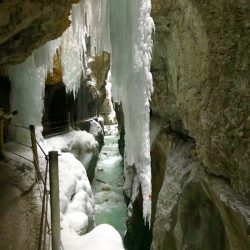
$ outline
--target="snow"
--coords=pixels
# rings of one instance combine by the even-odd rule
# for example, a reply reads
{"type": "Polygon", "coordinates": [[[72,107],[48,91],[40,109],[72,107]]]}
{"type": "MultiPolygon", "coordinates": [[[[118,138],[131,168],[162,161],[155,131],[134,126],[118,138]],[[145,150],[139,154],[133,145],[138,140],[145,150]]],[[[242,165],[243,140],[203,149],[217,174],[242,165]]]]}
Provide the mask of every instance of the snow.
{"type": "MultiPolygon", "coordinates": [[[[98,146],[93,135],[88,133],[85,131],[72,131],[72,132],[45,140],[44,144],[45,144],[48,150],[59,149],[61,154],[59,157],[60,202],[61,216],[61,238],[64,249],[75,250],[79,249],[104,250],[122,250],[123,248],[122,240],[118,232],[114,228],[109,225],[101,225],[95,228],[90,233],[86,233],[94,227],[94,207],[95,203],[90,184],[87,178],[85,169],[81,163],[70,153],[63,153],[67,149],[73,152],[77,156],[77,152],[81,152],[83,157],[79,157],[84,163],[84,154],[88,158],[87,152],[93,154],[98,146]]],[[[122,199],[114,193],[113,198],[114,201],[122,199]]]]}
{"type": "Polygon", "coordinates": [[[64,153],[59,156],[59,175],[60,197],[61,222],[62,230],[68,230],[72,233],[79,234],[85,234],[88,230],[94,226],[94,200],[90,184],[87,177],[86,171],[82,164],[70,153],[64,153]]]}
{"type": "MultiPolygon", "coordinates": [[[[75,136],[82,132],[82,142],[84,136],[84,142],[93,146],[93,135],[80,131],[72,131],[70,133],[45,140],[40,142],[45,152],[52,150],[59,150],[59,185],[60,189],[61,231],[61,238],[64,249],[75,250],[79,249],[104,250],[124,250],[122,240],[118,232],[111,225],[101,225],[97,227],[89,233],[88,233],[94,226],[94,209],[95,203],[90,184],[87,177],[85,169],[81,162],[76,159],[70,152],[61,152],[62,148],[72,143],[70,142],[75,140],[75,136]]],[[[27,182],[27,186],[31,185],[35,178],[34,167],[32,163],[21,158],[6,151],[5,154],[8,158],[13,158],[16,162],[12,162],[13,168],[15,165],[18,169],[22,167],[22,173],[23,179],[27,182]]],[[[32,160],[32,153],[30,149],[10,141],[9,143],[5,144],[5,148],[13,152],[20,154],[28,159],[32,160]]],[[[39,159],[41,172],[44,172],[46,162],[43,155],[39,149],[39,159]]],[[[41,202],[38,188],[35,187],[36,192],[35,196],[38,204],[41,202]]]]}
{"type": "MultiPolygon", "coordinates": [[[[44,140],[40,138],[40,142],[46,154],[52,150],[59,150],[59,187],[60,193],[61,229],[61,238],[64,249],[77,250],[77,249],[106,250],[124,250],[120,234],[110,225],[101,225],[95,228],[94,227],[95,202],[91,187],[84,166],[73,154],[65,151],[72,148],[81,150],[93,154],[98,145],[93,136],[85,131],[72,131],[66,134],[44,140]],[[91,233],[87,233],[92,229],[91,233]]],[[[35,178],[34,169],[33,164],[11,153],[6,151],[5,154],[8,158],[12,158],[19,163],[11,163],[23,169],[22,175],[23,179],[27,181],[27,185],[31,185],[35,178]]],[[[19,154],[32,161],[32,154],[31,149],[15,143],[15,142],[6,143],[4,148],[19,154]]],[[[44,174],[46,162],[43,154],[39,151],[40,169],[44,174]]],[[[39,191],[35,186],[37,203],[41,205],[39,191]]],[[[113,200],[122,199],[114,193],[113,200]]]]}
{"type": "MultiPolygon", "coordinates": [[[[78,160],[75,157],[72,153],[67,152],[65,153],[60,150],[70,145],[74,145],[76,149],[79,146],[79,150],[88,151],[87,158],[92,152],[92,156],[98,146],[97,143],[92,135],[84,131],[71,131],[73,132],[45,140],[40,142],[47,155],[50,150],[58,150],[60,154],[58,159],[59,175],[60,202],[61,220],[61,225],[63,230],[67,230],[74,234],[84,234],[94,227],[94,209],[95,203],[90,184],[83,164],[78,160]]],[[[9,152],[9,150],[20,155],[32,161],[33,156],[30,148],[28,148],[13,142],[10,142],[4,145],[7,150],[5,153],[7,157],[13,159],[26,169],[35,169],[32,163],[9,152]]],[[[39,155],[40,169],[44,174],[46,162],[44,156],[39,149],[39,155]]],[[[29,182],[30,179],[34,180],[34,172],[32,178],[31,178],[32,172],[28,171],[24,172],[28,175],[23,177],[29,182]]],[[[82,151],[82,158],[83,162],[84,155],[82,151]]]]}
{"type": "Polygon", "coordinates": [[[97,140],[98,136],[104,136],[104,132],[103,129],[98,121],[98,119],[97,117],[97,121],[93,120],[90,120],[90,126],[89,133],[93,135],[97,140]]]}
{"type": "Polygon", "coordinates": [[[62,231],[62,239],[63,249],[66,250],[120,250],[124,250],[121,237],[120,236],[118,232],[111,226],[106,224],[102,224],[93,229],[91,232],[83,236],[79,236],[75,235],[72,238],[71,234],[66,231],[62,231]]]}
{"type": "Polygon", "coordinates": [[[92,159],[94,155],[98,154],[98,143],[95,139],[93,135],[85,131],[71,131],[71,132],[58,136],[50,138],[46,140],[47,146],[50,145],[51,150],[60,150],[60,152],[71,152],[75,157],[77,159],[82,163],[86,170],[91,166],[91,159],[92,159]]]}

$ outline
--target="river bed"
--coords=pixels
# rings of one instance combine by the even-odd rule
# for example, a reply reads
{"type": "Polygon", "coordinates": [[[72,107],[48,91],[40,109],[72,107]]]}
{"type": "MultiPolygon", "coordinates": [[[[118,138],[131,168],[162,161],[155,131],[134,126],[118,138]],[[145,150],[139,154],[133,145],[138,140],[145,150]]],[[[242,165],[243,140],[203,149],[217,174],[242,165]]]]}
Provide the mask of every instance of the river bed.
{"type": "Polygon", "coordinates": [[[110,126],[105,126],[105,130],[104,145],[100,153],[99,158],[96,169],[95,177],[92,184],[92,187],[95,199],[95,211],[96,225],[103,224],[110,224],[116,228],[123,238],[126,229],[127,211],[126,205],[124,201],[123,190],[123,160],[119,152],[118,147],[119,133],[116,125],[112,125],[110,126]]]}

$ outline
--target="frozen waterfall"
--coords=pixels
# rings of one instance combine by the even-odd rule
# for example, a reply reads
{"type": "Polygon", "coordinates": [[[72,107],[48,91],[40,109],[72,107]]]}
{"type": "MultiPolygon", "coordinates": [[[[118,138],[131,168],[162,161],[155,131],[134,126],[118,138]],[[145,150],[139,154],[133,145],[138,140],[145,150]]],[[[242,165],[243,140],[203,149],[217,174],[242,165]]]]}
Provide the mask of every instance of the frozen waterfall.
{"type": "Polygon", "coordinates": [[[137,170],[133,186],[132,201],[136,196],[139,191],[139,187],[141,186],[143,198],[143,211],[144,219],[150,223],[151,215],[151,170],[150,149],[149,126],[150,97],[152,90],[152,76],[150,72],[152,43],[151,33],[154,27],[153,21],[150,16],[151,4],[151,0],[137,0],[139,1],[130,0],[126,1],[122,0],[111,0],[111,20],[110,24],[111,28],[111,68],[113,95],[116,101],[122,103],[125,121],[125,166],[135,166],[137,170]]]}

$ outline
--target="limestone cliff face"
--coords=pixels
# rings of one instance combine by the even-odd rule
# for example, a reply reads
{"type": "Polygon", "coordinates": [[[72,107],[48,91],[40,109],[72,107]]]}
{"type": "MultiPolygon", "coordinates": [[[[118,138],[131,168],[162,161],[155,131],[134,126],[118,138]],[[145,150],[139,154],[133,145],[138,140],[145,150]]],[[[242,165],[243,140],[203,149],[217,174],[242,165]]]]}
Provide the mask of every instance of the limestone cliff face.
{"type": "Polygon", "coordinates": [[[39,47],[49,40],[52,40],[60,36],[70,23],[68,17],[70,13],[72,3],[79,1],[74,0],[61,0],[48,1],[16,0],[12,1],[4,0],[0,2],[0,65],[17,64],[23,61],[31,54],[33,50],[39,47]]]}
{"type": "MultiPolygon", "coordinates": [[[[239,249],[246,250],[250,248],[249,234],[248,230],[250,225],[249,221],[250,211],[249,201],[236,194],[232,189],[228,181],[210,174],[205,171],[201,163],[194,159],[195,145],[194,141],[187,137],[181,137],[172,132],[170,133],[161,133],[158,137],[153,148],[168,144],[171,146],[165,147],[164,154],[161,154],[164,159],[164,163],[158,162],[159,173],[166,172],[159,176],[164,180],[157,183],[162,184],[158,197],[156,210],[153,209],[153,238],[151,250],[162,250],[195,249],[210,250],[239,249]]],[[[156,191],[153,185],[153,190],[156,191]]]]}
{"type": "Polygon", "coordinates": [[[105,89],[106,82],[106,78],[109,70],[110,64],[110,58],[108,53],[104,52],[102,55],[98,55],[90,59],[88,63],[88,69],[89,73],[83,81],[82,85],[78,93],[77,100],[78,105],[77,112],[82,112],[82,113],[78,119],[95,116],[100,114],[102,106],[106,99],[106,87],[105,89]]]}
{"type": "Polygon", "coordinates": [[[92,71],[93,78],[94,78],[97,84],[98,88],[100,88],[103,86],[108,74],[108,72],[110,68],[110,54],[106,52],[104,52],[100,55],[95,56],[89,63],[89,66],[92,71]]]}
{"type": "Polygon", "coordinates": [[[160,116],[165,122],[170,122],[173,129],[185,133],[195,139],[199,158],[210,172],[229,179],[234,189],[246,194],[250,194],[250,172],[248,167],[250,156],[250,85],[249,81],[250,73],[250,18],[249,13],[250,3],[244,0],[236,1],[220,0],[208,1],[153,0],[152,14],[156,27],[154,39],[154,48],[152,68],[155,87],[152,103],[153,114],[160,116]]]}
{"type": "MultiPolygon", "coordinates": [[[[104,106],[106,109],[106,113],[110,113],[110,101],[107,97],[106,82],[106,78],[109,70],[110,64],[110,60],[109,53],[104,52],[102,55],[98,55],[90,59],[88,65],[88,70],[87,68],[88,75],[82,78],[80,89],[78,92],[76,99],[71,98],[71,112],[75,113],[73,119],[78,121],[102,113],[104,106]]],[[[49,73],[46,80],[46,84],[62,84],[63,82],[61,60],[61,53],[60,48],[54,56],[53,68],[53,72],[49,73]]]]}
{"type": "Polygon", "coordinates": [[[157,137],[152,149],[153,195],[153,238],[151,250],[194,249],[250,249],[249,237],[250,203],[249,199],[250,189],[250,172],[249,168],[250,154],[250,42],[250,18],[249,14],[250,2],[242,0],[237,1],[225,0],[200,1],[196,0],[152,0],[152,15],[155,23],[154,46],[152,68],[155,90],[151,102],[152,117],[156,116],[160,119],[163,127],[168,126],[169,130],[163,139],[162,135],[157,137]],[[170,139],[167,135],[170,131],[188,140],[170,139]],[[161,152],[159,148],[174,142],[171,148],[167,147],[161,152]],[[154,183],[158,183],[157,189],[154,188],[154,183]],[[156,174],[159,170],[162,177],[156,174]]]}

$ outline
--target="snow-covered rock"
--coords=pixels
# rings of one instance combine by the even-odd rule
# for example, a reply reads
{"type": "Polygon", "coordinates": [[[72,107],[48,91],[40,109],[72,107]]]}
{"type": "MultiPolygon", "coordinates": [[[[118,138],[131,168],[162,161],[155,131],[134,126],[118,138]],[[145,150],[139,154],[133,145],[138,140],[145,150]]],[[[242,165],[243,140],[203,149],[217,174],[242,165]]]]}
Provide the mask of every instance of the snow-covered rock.
{"type": "Polygon", "coordinates": [[[93,229],[91,232],[83,236],[72,235],[67,231],[65,229],[62,233],[62,239],[63,249],[66,250],[124,250],[122,239],[119,233],[111,226],[106,224],[102,224],[93,229]]]}
{"type": "Polygon", "coordinates": [[[86,172],[91,168],[91,164],[94,158],[98,157],[98,144],[93,135],[88,133],[85,131],[71,131],[71,132],[45,140],[44,144],[47,150],[57,150],[60,152],[59,161],[59,176],[61,223],[62,229],[78,235],[86,233],[94,227],[94,200],[89,180],[86,172]]]}
{"type": "Polygon", "coordinates": [[[94,227],[94,206],[95,204],[90,184],[85,169],[79,161],[70,153],[64,153],[59,156],[59,176],[60,198],[61,222],[61,227],[65,230],[69,230],[73,233],[79,234],[83,234],[87,232],[94,227]]]}
{"type": "Polygon", "coordinates": [[[65,152],[70,152],[82,163],[86,170],[90,181],[94,178],[93,177],[95,169],[96,161],[98,157],[99,152],[98,147],[99,146],[93,135],[85,131],[72,131],[72,132],[51,138],[50,138],[46,140],[49,145],[54,149],[59,150],[65,152]]]}
{"type": "Polygon", "coordinates": [[[90,123],[90,127],[88,132],[93,135],[98,142],[99,143],[99,147],[100,149],[103,145],[104,141],[104,128],[102,123],[98,119],[98,118],[97,116],[94,120],[90,120],[89,123],[90,123]]]}

